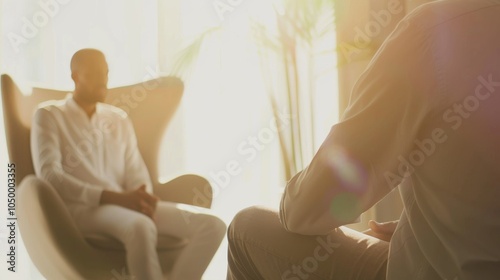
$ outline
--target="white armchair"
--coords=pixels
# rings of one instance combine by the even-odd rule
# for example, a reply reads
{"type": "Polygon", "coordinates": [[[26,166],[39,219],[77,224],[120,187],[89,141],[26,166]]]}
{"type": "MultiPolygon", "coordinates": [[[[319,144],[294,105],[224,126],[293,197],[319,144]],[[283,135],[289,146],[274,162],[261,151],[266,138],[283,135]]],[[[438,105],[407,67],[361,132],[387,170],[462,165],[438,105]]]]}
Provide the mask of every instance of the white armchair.
{"type": "MultiPolygon", "coordinates": [[[[42,274],[48,279],[96,279],[110,280],[126,271],[125,250],[122,243],[112,238],[101,236],[83,236],[77,228],[58,193],[51,186],[34,175],[29,143],[31,118],[38,103],[48,100],[64,98],[68,92],[34,87],[31,95],[22,95],[19,89],[8,75],[1,75],[4,120],[10,161],[16,164],[16,182],[21,182],[17,187],[17,213],[19,228],[30,258],[42,274]]],[[[110,89],[106,102],[125,109],[132,120],[138,139],[139,149],[149,170],[154,186],[154,193],[164,200],[196,205],[209,208],[212,201],[212,188],[206,179],[196,175],[184,175],[164,184],[158,183],[158,156],[162,138],[167,125],[178,107],[183,93],[183,84],[180,79],[173,77],[162,77],[150,82],[110,89]],[[205,194],[205,199],[195,201],[195,193],[205,194]],[[123,100],[135,101],[133,106],[123,100]]],[[[179,251],[187,241],[169,236],[158,236],[158,252],[162,264],[168,264],[162,268],[166,277],[179,251]]]]}

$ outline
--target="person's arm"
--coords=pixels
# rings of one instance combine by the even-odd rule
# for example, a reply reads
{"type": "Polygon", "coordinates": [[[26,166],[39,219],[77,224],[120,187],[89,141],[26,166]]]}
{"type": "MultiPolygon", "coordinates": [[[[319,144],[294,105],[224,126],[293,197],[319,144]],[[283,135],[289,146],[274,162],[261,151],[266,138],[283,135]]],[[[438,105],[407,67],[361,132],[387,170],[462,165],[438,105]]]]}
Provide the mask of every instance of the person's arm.
{"type": "Polygon", "coordinates": [[[332,128],[326,139],[308,166],[289,181],[282,198],[280,208],[280,218],[283,225],[289,231],[307,235],[326,234],[339,226],[351,223],[399,184],[387,179],[392,175],[402,175],[398,170],[400,157],[406,157],[411,150],[428,110],[425,96],[432,87],[432,79],[428,78],[430,60],[424,59],[422,40],[421,35],[405,29],[408,25],[401,27],[401,25],[383,45],[358,81],[353,89],[350,104],[341,121],[332,128]]]}
{"type": "Polygon", "coordinates": [[[157,198],[149,194],[146,190],[146,184],[139,185],[122,193],[106,190],[100,186],[87,183],[65,172],[62,163],[61,145],[59,137],[59,133],[55,118],[46,109],[42,108],[37,110],[34,116],[31,132],[31,148],[33,161],[35,172],[38,177],[47,181],[55,188],[64,201],[83,204],[95,207],[105,204],[113,204],[128,208],[132,210],[140,212],[152,218],[156,207],[157,198]]]}
{"type": "Polygon", "coordinates": [[[31,150],[34,168],[36,175],[40,178],[50,183],[64,200],[70,202],[83,204],[96,207],[100,204],[101,195],[103,188],[99,186],[92,185],[66,173],[63,167],[60,141],[58,128],[55,119],[47,109],[43,108],[39,108],[35,113],[31,130],[31,150]]]}
{"type": "Polygon", "coordinates": [[[145,185],[142,185],[136,189],[128,191],[122,193],[104,190],[101,195],[100,204],[103,205],[108,204],[112,204],[124,207],[141,213],[155,220],[154,214],[155,214],[158,198],[146,192],[145,185]]]}
{"type": "Polygon", "coordinates": [[[148,171],[144,161],[138,147],[137,140],[133,126],[131,121],[128,117],[124,119],[123,118],[124,134],[121,136],[126,146],[124,158],[125,167],[125,171],[124,190],[131,190],[136,188],[142,185],[146,185],[146,191],[151,194],[153,194],[153,189],[151,179],[148,171]]]}
{"type": "Polygon", "coordinates": [[[122,206],[136,210],[135,207],[142,210],[138,210],[154,219],[154,215],[158,201],[160,200],[158,196],[154,195],[153,188],[150,176],[146,166],[138,148],[136,135],[132,123],[128,117],[122,120],[124,127],[122,138],[126,146],[124,157],[125,168],[124,179],[124,194],[126,194],[117,200],[113,195],[104,194],[104,201],[106,201],[108,196],[113,201],[117,201],[122,204],[122,206]]]}

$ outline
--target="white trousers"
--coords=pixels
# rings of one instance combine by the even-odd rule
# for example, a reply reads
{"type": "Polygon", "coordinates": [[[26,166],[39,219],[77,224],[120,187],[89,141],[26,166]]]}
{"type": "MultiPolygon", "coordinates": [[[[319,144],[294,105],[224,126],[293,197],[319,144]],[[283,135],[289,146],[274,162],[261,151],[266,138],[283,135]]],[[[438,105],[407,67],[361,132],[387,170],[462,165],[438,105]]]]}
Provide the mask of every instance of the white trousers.
{"type": "Polygon", "coordinates": [[[155,213],[156,221],[141,213],[116,205],[104,205],[78,213],[74,218],[77,225],[83,234],[99,234],[110,235],[123,242],[126,250],[126,259],[129,273],[138,280],[163,280],[162,271],[156,249],[158,235],[168,235],[181,238],[186,238],[190,241],[182,250],[173,267],[168,279],[173,280],[200,280],[226,233],[226,226],[223,221],[209,213],[208,209],[188,205],[169,202],[159,201],[155,213]]]}

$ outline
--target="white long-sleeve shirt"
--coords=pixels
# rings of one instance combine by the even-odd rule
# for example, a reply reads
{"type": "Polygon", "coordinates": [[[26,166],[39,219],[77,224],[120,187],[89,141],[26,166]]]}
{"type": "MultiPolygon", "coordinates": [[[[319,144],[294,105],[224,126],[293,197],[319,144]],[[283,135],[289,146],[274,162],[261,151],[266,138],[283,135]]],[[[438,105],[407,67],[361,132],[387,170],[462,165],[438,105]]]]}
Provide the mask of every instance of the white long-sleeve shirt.
{"type": "Polygon", "coordinates": [[[308,167],[289,181],[282,199],[280,210],[281,221],[288,230],[304,234],[325,234],[337,227],[351,222],[399,185],[404,205],[400,222],[391,242],[387,276],[389,280],[414,279],[500,279],[500,35],[500,0],[444,0],[422,6],[402,20],[377,53],[353,89],[349,106],[340,122],[331,131],[308,167]]]}
{"type": "Polygon", "coordinates": [[[152,193],[152,186],[148,171],[138,149],[135,133],[131,122],[124,111],[116,107],[102,103],[97,104],[96,111],[90,119],[80,106],[72,99],[72,94],[68,94],[67,98],[63,100],[45,102],[39,106],[34,115],[31,133],[31,150],[35,172],[38,177],[47,181],[57,190],[72,214],[84,207],[97,207],[103,190],[121,192],[137,188],[144,183],[148,192],[152,193]]]}

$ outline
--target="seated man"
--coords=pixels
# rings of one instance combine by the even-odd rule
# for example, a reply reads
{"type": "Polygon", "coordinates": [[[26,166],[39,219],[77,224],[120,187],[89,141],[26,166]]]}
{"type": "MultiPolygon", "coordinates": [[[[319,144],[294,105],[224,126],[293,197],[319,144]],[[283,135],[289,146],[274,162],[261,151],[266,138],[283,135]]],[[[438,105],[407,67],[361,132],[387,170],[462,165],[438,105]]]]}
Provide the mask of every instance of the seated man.
{"type": "Polygon", "coordinates": [[[107,94],[108,66],[104,56],[100,51],[93,49],[84,49],[75,53],[71,61],[72,78],[75,84],[74,92],[64,100],[50,102],[36,111],[31,132],[31,144],[34,166],[37,176],[49,182],[60,194],[76,224],[83,234],[100,234],[113,237],[123,242],[126,250],[126,260],[131,279],[146,280],[159,280],[163,278],[156,247],[158,234],[190,239],[189,243],[183,248],[173,267],[169,279],[191,280],[200,280],[225,235],[226,227],[224,223],[204,209],[194,207],[184,207],[175,203],[160,201],[152,192],[152,183],[144,162],[139,152],[132,123],[123,110],[103,103],[107,94]]]}
{"type": "MultiPolygon", "coordinates": [[[[403,19],[378,52],[353,89],[350,104],[339,124],[335,125],[308,167],[292,178],[288,183],[282,198],[279,214],[270,210],[255,208],[245,209],[236,216],[229,228],[229,279],[389,279],[393,280],[420,279],[424,280],[445,279],[500,279],[500,38],[496,29],[500,24],[500,0],[450,0],[424,5],[403,19]],[[389,243],[341,226],[353,222],[362,213],[374,205],[398,185],[405,208],[389,243]]],[[[390,238],[392,231],[372,225],[376,233],[390,238]]]]}

